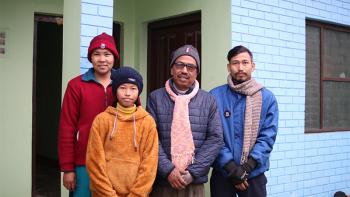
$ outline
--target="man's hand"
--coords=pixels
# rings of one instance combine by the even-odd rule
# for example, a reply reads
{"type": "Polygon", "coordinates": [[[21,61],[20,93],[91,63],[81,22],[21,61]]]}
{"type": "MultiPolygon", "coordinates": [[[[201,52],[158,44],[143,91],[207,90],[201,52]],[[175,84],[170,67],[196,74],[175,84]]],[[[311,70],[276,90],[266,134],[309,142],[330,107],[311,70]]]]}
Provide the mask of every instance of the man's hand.
{"type": "Polygon", "coordinates": [[[190,171],[185,170],[187,171],[184,171],[184,173],[181,173],[183,179],[186,183],[186,185],[188,185],[193,181],[193,177],[192,176],[189,172],[190,171]]]}
{"type": "Polygon", "coordinates": [[[249,175],[242,166],[240,166],[236,165],[232,160],[225,165],[225,170],[227,171],[228,175],[228,176],[230,180],[233,185],[239,185],[246,181],[249,175]]]}
{"type": "MultiPolygon", "coordinates": [[[[178,168],[175,167],[169,175],[168,178],[168,180],[170,184],[174,189],[181,190],[185,188],[187,184],[186,183],[184,179],[182,178],[181,173],[178,168]]],[[[186,172],[182,172],[183,174],[186,172]]]]}
{"type": "Polygon", "coordinates": [[[76,187],[76,177],[75,172],[64,172],[63,179],[63,183],[64,187],[70,191],[74,191],[76,187]]]}
{"type": "Polygon", "coordinates": [[[245,181],[239,184],[235,185],[235,188],[238,190],[245,191],[248,187],[249,185],[246,179],[245,181]]]}

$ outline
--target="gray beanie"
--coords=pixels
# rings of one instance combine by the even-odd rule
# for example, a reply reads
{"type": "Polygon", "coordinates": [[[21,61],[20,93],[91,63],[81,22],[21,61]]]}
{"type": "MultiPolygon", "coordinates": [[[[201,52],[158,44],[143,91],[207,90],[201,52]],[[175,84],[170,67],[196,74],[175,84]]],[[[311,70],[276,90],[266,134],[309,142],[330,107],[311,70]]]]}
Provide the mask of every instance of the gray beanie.
{"type": "Polygon", "coordinates": [[[186,55],[190,56],[194,58],[197,64],[198,68],[198,74],[200,70],[200,60],[199,55],[197,50],[194,46],[190,45],[185,45],[177,49],[171,54],[171,58],[170,67],[172,67],[176,59],[180,57],[181,56],[186,55]]]}

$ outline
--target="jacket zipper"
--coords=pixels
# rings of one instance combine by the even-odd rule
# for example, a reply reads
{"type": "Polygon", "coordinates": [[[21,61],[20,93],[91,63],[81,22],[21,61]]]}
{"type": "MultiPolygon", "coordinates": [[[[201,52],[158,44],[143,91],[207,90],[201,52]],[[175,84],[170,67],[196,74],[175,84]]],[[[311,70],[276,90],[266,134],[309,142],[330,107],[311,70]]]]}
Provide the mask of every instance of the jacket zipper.
{"type": "Polygon", "coordinates": [[[104,86],[105,100],[105,107],[109,106],[108,105],[108,101],[107,88],[109,86],[105,87],[104,86]]]}

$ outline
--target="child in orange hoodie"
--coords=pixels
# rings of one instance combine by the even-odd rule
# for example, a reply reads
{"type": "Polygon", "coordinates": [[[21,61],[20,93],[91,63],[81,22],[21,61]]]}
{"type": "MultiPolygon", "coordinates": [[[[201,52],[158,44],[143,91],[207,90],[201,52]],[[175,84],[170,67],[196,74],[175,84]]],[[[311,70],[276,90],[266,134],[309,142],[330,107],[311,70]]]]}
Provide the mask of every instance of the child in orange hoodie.
{"type": "Polygon", "coordinates": [[[129,67],[122,67],[113,72],[111,76],[113,92],[117,99],[116,107],[109,107],[103,112],[96,116],[91,128],[87,149],[86,165],[90,179],[90,187],[93,197],[148,196],[151,190],[157,172],[158,152],[158,137],[155,123],[152,117],[143,109],[141,105],[136,106],[139,100],[139,96],[142,91],[143,86],[142,77],[138,72],[129,67]]]}

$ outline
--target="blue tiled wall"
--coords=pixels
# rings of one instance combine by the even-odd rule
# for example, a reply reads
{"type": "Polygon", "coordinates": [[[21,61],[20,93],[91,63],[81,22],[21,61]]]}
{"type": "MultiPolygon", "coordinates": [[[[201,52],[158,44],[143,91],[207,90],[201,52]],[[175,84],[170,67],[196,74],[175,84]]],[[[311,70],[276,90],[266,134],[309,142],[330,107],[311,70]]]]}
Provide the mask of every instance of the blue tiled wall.
{"type": "Polygon", "coordinates": [[[350,195],[350,132],[334,132],[314,134],[304,134],[305,87],[305,19],[308,18],[346,25],[350,25],[350,2],[343,0],[241,0],[232,0],[232,47],[241,44],[246,46],[252,50],[256,64],[255,78],[273,91],[278,100],[280,112],[279,133],[271,157],[271,169],[267,172],[268,180],[268,197],[332,197],[335,191],[342,190],[350,195]]]}
{"type": "Polygon", "coordinates": [[[105,32],[112,35],[113,19],[113,0],[81,0],[81,32],[80,41],[81,45],[80,50],[80,69],[81,73],[85,73],[88,68],[92,67],[92,64],[88,61],[87,57],[88,47],[90,42],[93,37],[103,32],[105,32]]]}

